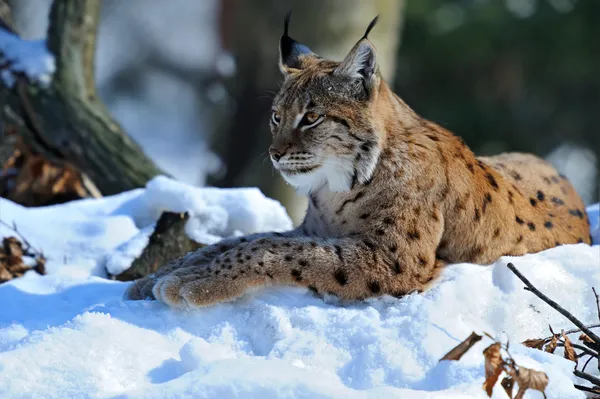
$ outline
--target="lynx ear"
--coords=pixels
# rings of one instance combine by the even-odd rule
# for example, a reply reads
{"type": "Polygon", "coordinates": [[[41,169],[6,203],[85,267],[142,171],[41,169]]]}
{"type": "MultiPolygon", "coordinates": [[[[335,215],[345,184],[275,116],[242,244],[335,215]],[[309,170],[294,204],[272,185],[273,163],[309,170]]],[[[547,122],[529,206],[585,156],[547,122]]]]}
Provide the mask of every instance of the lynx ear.
{"type": "Polygon", "coordinates": [[[379,16],[377,16],[370,23],[364,35],[355,45],[350,52],[337,68],[334,73],[355,79],[359,79],[363,80],[366,88],[370,90],[372,88],[375,81],[377,69],[377,64],[375,48],[368,39],[367,36],[378,21],[379,16]]]}
{"type": "Polygon", "coordinates": [[[291,15],[291,10],[286,16],[284,23],[284,32],[280,40],[279,51],[280,49],[279,66],[281,71],[285,74],[292,72],[293,68],[297,70],[302,69],[302,57],[309,56],[317,56],[308,47],[297,42],[288,35],[289,24],[291,15]]]}

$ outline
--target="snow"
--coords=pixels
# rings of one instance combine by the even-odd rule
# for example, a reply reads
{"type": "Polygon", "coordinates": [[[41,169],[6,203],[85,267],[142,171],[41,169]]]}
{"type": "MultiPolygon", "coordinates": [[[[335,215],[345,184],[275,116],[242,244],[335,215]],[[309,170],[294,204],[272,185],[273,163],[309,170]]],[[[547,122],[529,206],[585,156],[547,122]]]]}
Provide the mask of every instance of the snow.
{"type": "MultiPolygon", "coordinates": [[[[363,398],[386,397],[419,398],[485,398],[482,350],[492,342],[486,337],[458,362],[438,362],[439,358],[472,332],[487,332],[511,344],[511,353],[518,364],[547,372],[550,382],[546,392],[549,398],[584,398],[583,394],[573,388],[572,363],[560,357],[518,345],[523,339],[547,336],[549,322],[555,330],[570,327],[569,322],[522,287],[522,283],[505,267],[511,261],[543,292],[556,299],[585,323],[598,322],[591,286],[600,286],[599,205],[588,208],[596,245],[566,245],[521,257],[503,257],[488,268],[465,263],[446,268],[437,286],[423,294],[414,294],[401,299],[384,297],[361,302],[340,302],[333,298],[319,299],[303,288],[275,287],[254,292],[236,301],[193,311],[174,310],[154,301],[123,301],[123,294],[128,284],[104,278],[106,265],[112,274],[124,269],[142,249],[161,210],[189,211],[187,234],[210,243],[224,236],[290,228],[292,224],[280,205],[254,189],[216,189],[191,187],[160,176],[141,189],[106,198],[80,201],[50,207],[27,209],[0,198],[0,217],[9,224],[14,220],[22,234],[49,256],[47,276],[28,272],[24,277],[0,285],[0,398],[217,398],[240,397],[273,398],[363,398]]],[[[493,398],[507,398],[501,389],[495,389],[493,398]]],[[[542,398],[540,393],[527,393],[527,398],[542,398]]],[[[8,229],[1,228],[0,236],[12,235],[8,229]]]]}
{"type": "Polygon", "coordinates": [[[0,68],[0,78],[7,86],[12,86],[15,81],[14,73],[23,73],[32,81],[37,82],[45,86],[50,83],[51,77],[55,70],[55,61],[53,56],[46,47],[46,40],[22,40],[17,36],[1,28],[0,29],[0,65],[8,62],[8,68],[4,69],[0,68]]]}

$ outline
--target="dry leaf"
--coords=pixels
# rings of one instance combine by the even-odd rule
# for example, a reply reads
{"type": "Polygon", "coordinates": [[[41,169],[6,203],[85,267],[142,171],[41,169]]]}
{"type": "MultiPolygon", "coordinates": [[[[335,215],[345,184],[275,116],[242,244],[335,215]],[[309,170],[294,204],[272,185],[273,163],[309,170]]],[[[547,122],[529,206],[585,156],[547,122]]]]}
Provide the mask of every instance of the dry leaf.
{"type": "MultiPolygon", "coordinates": [[[[22,256],[25,255],[21,241],[14,237],[7,237],[2,240],[2,245],[0,245],[0,283],[3,283],[15,278],[23,276],[27,271],[32,270],[31,266],[25,264],[22,256]]],[[[35,260],[36,264],[33,269],[40,274],[45,274],[45,259],[42,255],[38,255],[35,260]]],[[[26,256],[31,256],[28,252],[26,256]]]]}
{"type": "Polygon", "coordinates": [[[577,359],[578,359],[571,342],[567,335],[563,332],[562,335],[564,342],[564,358],[565,358],[572,361],[577,365],[578,361],[577,359]]]}
{"type": "Polygon", "coordinates": [[[69,200],[81,199],[89,196],[82,180],[81,174],[73,167],[69,165],[56,165],[46,159],[23,148],[22,150],[17,150],[12,158],[4,165],[3,169],[14,168],[15,172],[9,179],[5,179],[0,186],[0,196],[4,197],[25,206],[39,206],[65,202],[69,200]]]}
{"type": "Polygon", "coordinates": [[[498,341],[488,347],[483,351],[485,358],[485,371],[486,379],[483,385],[483,389],[485,390],[489,397],[491,397],[494,386],[503,370],[504,361],[503,360],[500,353],[501,345],[498,341]]]}
{"type": "Polygon", "coordinates": [[[40,256],[36,258],[36,264],[33,269],[39,274],[41,275],[45,275],[46,273],[45,265],[46,261],[47,260],[43,257],[40,256]]]}
{"type": "Polygon", "coordinates": [[[514,385],[514,381],[512,377],[508,376],[506,378],[505,376],[501,382],[501,386],[503,387],[509,398],[512,398],[512,393],[514,385]]]}
{"type": "Polygon", "coordinates": [[[5,238],[4,238],[2,243],[4,248],[5,253],[10,256],[20,257],[23,256],[23,252],[21,243],[20,242],[17,238],[13,237],[7,237],[5,238]]]}
{"type": "Polygon", "coordinates": [[[519,386],[519,390],[514,399],[522,399],[527,389],[531,389],[539,391],[543,393],[545,398],[545,389],[548,383],[548,378],[545,373],[523,367],[519,367],[518,370],[512,369],[510,372],[511,376],[519,386]]]}
{"type": "Polygon", "coordinates": [[[8,271],[14,275],[21,274],[21,275],[31,269],[30,267],[26,265],[22,262],[19,262],[21,263],[10,265],[7,267],[8,271]]]}
{"type": "Polygon", "coordinates": [[[470,336],[443,356],[440,360],[459,360],[473,345],[482,339],[483,337],[473,332],[470,336]]]}
{"type": "Polygon", "coordinates": [[[521,343],[527,347],[542,350],[544,345],[546,341],[545,339],[529,339],[521,343]]]}
{"type": "Polygon", "coordinates": [[[22,265],[23,263],[23,261],[21,257],[19,256],[7,255],[5,259],[6,267],[10,270],[12,267],[22,265]]]}
{"type": "Polygon", "coordinates": [[[0,283],[8,281],[12,279],[13,278],[12,273],[10,273],[1,263],[0,265],[0,283]]]}
{"type": "Polygon", "coordinates": [[[579,340],[587,344],[594,344],[594,342],[589,336],[584,333],[583,333],[579,336],[579,340]]]}
{"type": "Polygon", "coordinates": [[[551,342],[546,346],[545,351],[549,353],[554,353],[558,343],[558,337],[557,335],[553,335],[551,342]]]}

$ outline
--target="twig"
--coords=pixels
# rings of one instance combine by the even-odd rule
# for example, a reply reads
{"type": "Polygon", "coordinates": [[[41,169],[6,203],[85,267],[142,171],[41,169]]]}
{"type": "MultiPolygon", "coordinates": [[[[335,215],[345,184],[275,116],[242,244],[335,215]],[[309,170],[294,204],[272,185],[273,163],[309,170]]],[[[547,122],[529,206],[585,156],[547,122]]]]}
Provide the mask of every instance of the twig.
{"type": "Polygon", "coordinates": [[[595,289],[595,287],[592,287],[592,290],[596,299],[597,311],[599,321],[600,319],[600,298],[595,289]]]}
{"type": "Polygon", "coordinates": [[[597,386],[592,388],[576,384],[574,384],[574,387],[579,390],[586,392],[598,394],[600,394],[600,391],[597,386]]]}
{"type": "MultiPolygon", "coordinates": [[[[585,354],[596,357],[597,359],[599,356],[600,355],[596,352],[592,350],[581,345],[575,343],[571,343],[572,346],[580,350],[585,354]]],[[[566,345],[562,342],[557,344],[558,347],[563,347],[566,345]]]]}
{"type": "Polygon", "coordinates": [[[578,370],[574,370],[574,373],[576,376],[586,380],[596,385],[600,385],[600,378],[596,377],[578,370]]]}
{"type": "Polygon", "coordinates": [[[585,363],[581,371],[584,372],[585,372],[585,370],[587,366],[592,359],[597,358],[593,356],[590,356],[586,362],[585,363]]]}
{"type": "MultiPolygon", "coordinates": [[[[583,330],[579,329],[572,329],[564,331],[564,334],[567,335],[577,333],[579,333],[583,330]]],[[[586,327],[589,329],[596,328],[600,328],[600,323],[596,324],[587,325],[586,327]]],[[[552,338],[554,334],[550,336],[544,338],[543,337],[544,341],[550,341],[552,338]]]]}
{"type": "MultiPolygon", "coordinates": [[[[532,284],[526,277],[524,277],[512,263],[508,263],[507,266],[527,287],[529,291],[533,293],[545,302],[564,316],[579,328],[589,337],[593,340],[596,345],[600,345],[600,337],[588,328],[579,320],[569,312],[554,301],[542,293],[536,288],[532,284]]],[[[600,382],[600,379],[597,380],[600,382]]]]}
{"type": "Polygon", "coordinates": [[[19,231],[14,220],[12,226],[0,219],[0,223],[17,234],[23,243],[24,244],[28,247],[24,250],[28,253],[31,248],[34,252],[34,254],[39,256],[44,257],[42,251],[38,250],[30,244],[30,243],[19,231]]]}

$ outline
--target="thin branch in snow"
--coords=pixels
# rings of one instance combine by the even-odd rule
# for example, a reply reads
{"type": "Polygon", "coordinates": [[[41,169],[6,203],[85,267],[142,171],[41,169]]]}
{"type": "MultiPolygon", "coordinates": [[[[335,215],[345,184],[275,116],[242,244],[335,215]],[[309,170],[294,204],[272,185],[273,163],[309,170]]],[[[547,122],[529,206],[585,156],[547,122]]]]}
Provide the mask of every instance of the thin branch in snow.
{"type": "Polygon", "coordinates": [[[535,287],[533,285],[527,278],[522,275],[516,267],[512,263],[508,263],[507,267],[526,285],[526,289],[534,294],[560,313],[575,325],[583,332],[594,341],[597,346],[600,342],[600,337],[588,328],[578,319],[557,303],[545,295],[535,287]]]}
{"type": "Polygon", "coordinates": [[[592,290],[594,294],[596,301],[597,311],[599,321],[600,319],[600,298],[595,289],[595,287],[592,287],[592,290]]]}
{"type": "Polygon", "coordinates": [[[39,250],[32,246],[30,242],[21,234],[17,227],[16,223],[13,220],[12,226],[0,219],[0,224],[4,225],[7,228],[11,230],[16,234],[18,235],[22,242],[26,247],[25,251],[28,252],[32,250],[34,255],[36,255],[42,258],[44,258],[43,251],[39,250]]]}
{"type": "Polygon", "coordinates": [[[586,380],[598,386],[600,386],[600,378],[594,376],[583,372],[578,370],[574,370],[574,373],[576,376],[586,380]]]}

